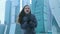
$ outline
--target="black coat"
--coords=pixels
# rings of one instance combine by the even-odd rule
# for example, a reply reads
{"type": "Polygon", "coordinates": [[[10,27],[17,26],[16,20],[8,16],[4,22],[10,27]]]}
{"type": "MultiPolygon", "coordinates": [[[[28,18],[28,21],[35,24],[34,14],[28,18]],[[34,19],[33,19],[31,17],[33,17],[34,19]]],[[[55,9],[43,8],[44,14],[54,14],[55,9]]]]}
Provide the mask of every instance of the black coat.
{"type": "MultiPolygon", "coordinates": [[[[30,34],[31,34],[31,32],[35,31],[36,26],[37,27],[37,20],[36,20],[35,15],[32,14],[31,15],[25,15],[22,20],[21,28],[26,30],[27,32],[26,34],[28,33],[29,34],[28,31],[30,32],[30,34]]],[[[33,34],[33,33],[32,34],[33,34]]]]}

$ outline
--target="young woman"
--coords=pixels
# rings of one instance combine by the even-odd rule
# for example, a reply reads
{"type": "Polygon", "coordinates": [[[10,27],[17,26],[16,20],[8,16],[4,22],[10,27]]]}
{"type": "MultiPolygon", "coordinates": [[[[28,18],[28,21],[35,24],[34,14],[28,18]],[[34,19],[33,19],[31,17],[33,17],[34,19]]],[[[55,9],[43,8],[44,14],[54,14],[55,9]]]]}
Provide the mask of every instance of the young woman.
{"type": "Polygon", "coordinates": [[[21,25],[21,34],[37,34],[35,33],[35,29],[37,26],[37,19],[36,21],[35,15],[31,14],[31,10],[29,6],[30,5],[25,5],[21,12],[20,12],[19,16],[18,21],[21,25]]]}

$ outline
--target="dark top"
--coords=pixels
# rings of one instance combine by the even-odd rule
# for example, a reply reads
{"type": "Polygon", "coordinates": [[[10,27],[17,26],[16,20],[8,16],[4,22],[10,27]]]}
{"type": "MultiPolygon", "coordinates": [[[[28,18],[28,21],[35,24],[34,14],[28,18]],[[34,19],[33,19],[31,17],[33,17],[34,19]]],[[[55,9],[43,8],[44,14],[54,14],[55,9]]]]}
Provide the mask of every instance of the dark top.
{"type": "Polygon", "coordinates": [[[37,21],[35,17],[36,16],[32,14],[30,15],[25,15],[22,20],[21,27],[23,29],[25,29],[30,30],[30,29],[34,30],[37,26],[37,21]]]}

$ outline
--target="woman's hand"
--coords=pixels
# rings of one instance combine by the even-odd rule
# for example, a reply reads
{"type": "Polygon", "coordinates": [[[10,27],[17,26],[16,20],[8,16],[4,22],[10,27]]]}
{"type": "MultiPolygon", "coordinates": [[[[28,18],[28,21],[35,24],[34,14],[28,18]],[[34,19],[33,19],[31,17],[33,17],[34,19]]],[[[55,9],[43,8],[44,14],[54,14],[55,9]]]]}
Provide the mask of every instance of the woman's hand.
{"type": "Polygon", "coordinates": [[[29,23],[32,24],[34,22],[30,21],[29,23]]]}

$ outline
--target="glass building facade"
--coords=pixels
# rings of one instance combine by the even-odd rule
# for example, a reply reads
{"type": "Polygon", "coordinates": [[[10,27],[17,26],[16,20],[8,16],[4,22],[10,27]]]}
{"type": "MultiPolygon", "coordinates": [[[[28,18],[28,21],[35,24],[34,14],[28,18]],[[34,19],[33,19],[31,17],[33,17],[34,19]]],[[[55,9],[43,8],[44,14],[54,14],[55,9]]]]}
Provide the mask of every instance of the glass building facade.
{"type": "Polygon", "coordinates": [[[8,27],[7,26],[6,34],[9,34],[9,32],[11,21],[11,10],[12,2],[9,0],[7,0],[6,2],[6,6],[5,9],[6,7],[5,12],[5,23],[8,27]]]}
{"type": "MultiPolygon", "coordinates": [[[[36,16],[38,22],[38,26],[36,30],[37,33],[47,33],[45,32],[49,33],[48,32],[52,32],[52,21],[51,23],[52,18],[51,20],[52,17],[51,14],[52,16],[50,8],[48,1],[49,2],[48,0],[32,0],[32,11],[36,16]]],[[[53,33],[51,33],[51,34],[52,34],[53,33]]]]}
{"type": "Polygon", "coordinates": [[[36,28],[37,33],[41,32],[45,32],[44,23],[44,13],[43,15],[44,9],[44,0],[32,0],[32,13],[36,15],[37,20],[38,24],[37,29],[36,28]],[[41,2],[40,3],[40,1],[41,1],[41,2]]]}
{"type": "Polygon", "coordinates": [[[6,10],[5,10],[5,23],[7,27],[6,32],[5,34],[15,34],[17,32],[17,33],[20,33],[20,32],[18,32],[18,30],[20,31],[20,29],[18,29],[20,27],[20,25],[16,24],[16,20],[19,13],[20,12],[20,0],[6,0],[6,10]],[[19,26],[19,27],[16,26],[19,26]],[[17,28],[16,27],[17,27],[17,28]],[[15,31],[16,30],[16,31],[15,31]]]}
{"type": "Polygon", "coordinates": [[[26,5],[30,5],[30,0],[22,0],[22,7],[24,7],[26,5]]]}

